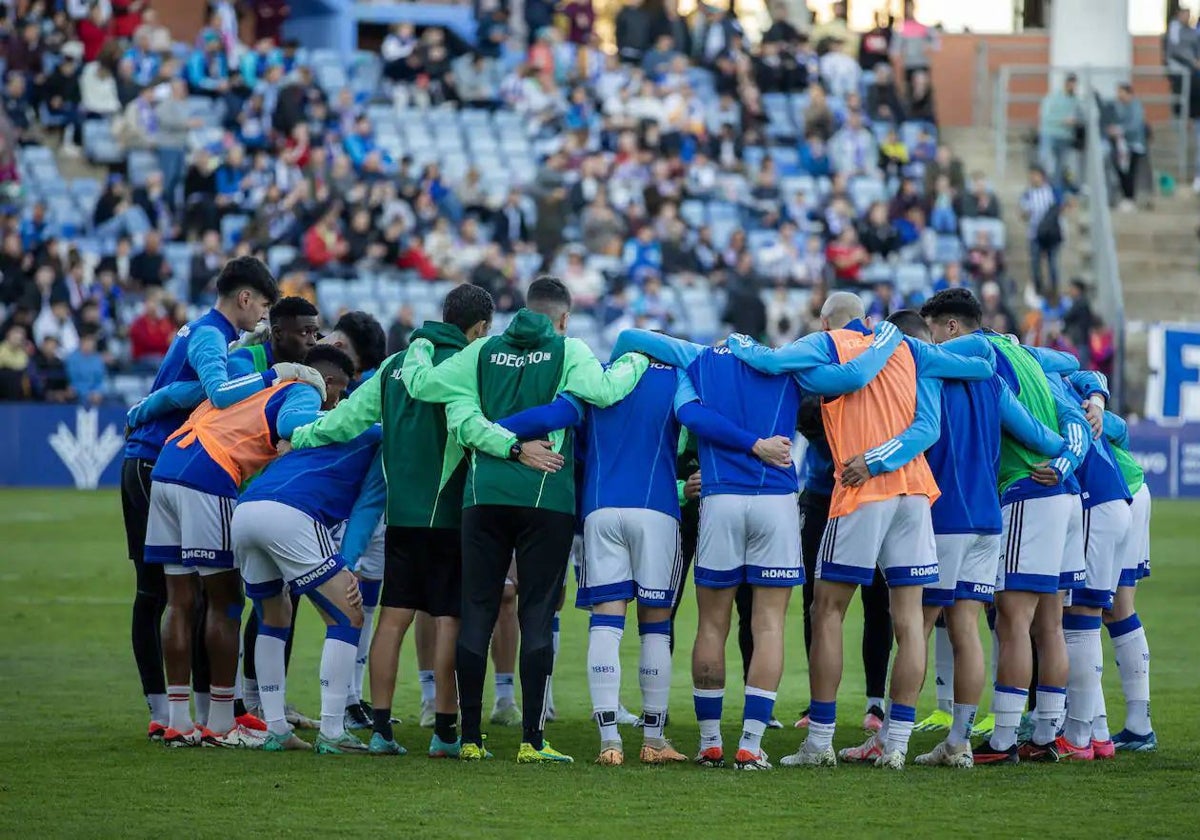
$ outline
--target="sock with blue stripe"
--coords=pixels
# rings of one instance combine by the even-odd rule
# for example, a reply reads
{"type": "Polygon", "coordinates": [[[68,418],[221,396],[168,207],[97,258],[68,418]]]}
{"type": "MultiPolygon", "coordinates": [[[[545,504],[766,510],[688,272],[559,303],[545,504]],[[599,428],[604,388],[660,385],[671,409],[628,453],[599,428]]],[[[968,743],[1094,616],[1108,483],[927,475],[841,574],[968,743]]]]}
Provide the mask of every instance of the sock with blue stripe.
{"type": "Polygon", "coordinates": [[[1153,730],[1150,714],[1150,653],[1145,631],[1136,612],[1135,613],[1127,618],[1108,625],[1108,631],[1111,638],[1126,705],[1125,729],[1137,735],[1147,735],[1153,730]]]}
{"type": "Polygon", "coordinates": [[[1095,695],[1100,690],[1103,658],[1100,634],[1101,620],[1099,616],[1067,614],[1062,618],[1069,662],[1069,673],[1067,689],[1067,713],[1064,735],[1071,744],[1082,747],[1090,744],[1093,721],[1096,713],[1095,695]]]}
{"type": "Polygon", "coordinates": [[[364,601],[362,606],[363,616],[363,626],[356,652],[356,657],[347,697],[347,705],[358,704],[362,699],[362,694],[375,613],[378,600],[378,581],[361,581],[364,594],[364,601]],[[368,603],[368,588],[370,584],[375,584],[374,603],[368,603]]]}
{"type": "Polygon", "coordinates": [[[1044,746],[1054,741],[1062,724],[1065,712],[1066,692],[1064,688],[1052,686],[1038,685],[1036,691],[1035,728],[1033,736],[1033,743],[1044,746]]]}
{"type": "Polygon", "coordinates": [[[643,702],[643,738],[647,741],[662,740],[668,706],[672,669],[670,646],[670,620],[639,625],[640,641],[639,681],[643,702]]]}
{"type": "Polygon", "coordinates": [[[593,708],[593,717],[598,724],[601,741],[620,741],[617,725],[621,672],[619,650],[626,618],[622,615],[602,615],[592,614],[589,623],[589,642],[587,654],[588,682],[593,708]]]}
{"type": "Polygon", "coordinates": [[[286,681],[284,652],[290,627],[275,627],[261,623],[254,649],[254,667],[259,678],[258,689],[262,712],[269,731],[278,735],[286,735],[291,729],[286,720],[286,681]]]}
{"type": "Polygon", "coordinates": [[[950,745],[970,747],[970,739],[978,709],[978,705],[953,703],[952,714],[953,719],[951,727],[946,739],[950,745]]]}
{"type": "Polygon", "coordinates": [[[495,673],[494,678],[495,700],[497,704],[511,704],[515,703],[515,681],[513,673],[495,673]]]}
{"type": "Polygon", "coordinates": [[[739,745],[739,750],[745,750],[755,755],[761,754],[761,740],[766,728],[773,716],[773,710],[777,692],[746,685],[744,697],[743,730],[739,745]]]}
{"type": "Polygon", "coordinates": [[[889,706],[887,717],[885,749],[886,753],[898,752],[902,755],[907,755],[908,745],[915,722],[915,707],[893,702],[889,706]]]}
{"type": "Polygon", "coordinates": [[[714,747],[723,747],[723,742],[720,727],[723,705],[724,689],[703,689],[693,688],[694,708],[700,731],[700,747],[701,751],[714,747]]]}
{"type": "Polygon", "coordinates": [[[999,751],[1005,751],[1016,745],[1016,733],[1028,700],[1028,689],[996,684],[994,689],[992,710],[995,717],[995,726],[989,742],[992,748],[999,751]]]}
{"type": "Polygon", "coordinates": [[[421,697],[422,704],[430,703],[431,704],[435,701],[436,691],[435,675],[433,670],[419,670],[418,674],[421,697]]]}
{"type": "Polygon", "coordinates": [[[321,734],[327,738],[338,738],[344,733],[344,720],[347,692],[354,666],[361,629],[346,625],[331,625],[327,627],[320,665],[321,699],[321,734]]]}
{"type": "Polygon", "coordinates": [[[836,701],[826,702],[811,700],[809,708],[809,715],[810,721],[806,743],[814,751],[823,750],[831,747],[836,724],[836,701]]]}

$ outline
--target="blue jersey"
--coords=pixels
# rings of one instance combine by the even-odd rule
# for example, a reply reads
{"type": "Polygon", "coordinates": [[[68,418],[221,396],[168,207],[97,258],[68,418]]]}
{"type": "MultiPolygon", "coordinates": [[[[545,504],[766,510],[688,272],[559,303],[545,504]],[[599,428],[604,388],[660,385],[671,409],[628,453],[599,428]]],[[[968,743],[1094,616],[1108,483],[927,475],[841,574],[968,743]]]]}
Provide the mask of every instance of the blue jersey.
{"type": "MultiPolygon", "coordinates": [[[[330,528],[349,518],[364,487],[365,480],[376,461],[382,434],[381,427],[377,424],[349,442],[295,450],[275,460],[253,480],[239,498],[239,502],[256,501],[274,501],[297,509],[330,528]]],[[[380,504],[369,527],[372,532],[383,509],[380,504]]]]}
{"type": "MultiPolygon", "coordinates": [[[[186,448],[175,446],[163,447],[151,475],[152,481],[178,484],[209,494],[229,498],[237,498],[239,490],[232,478],[209,454],[198,440],[186,448]]],[[[293,431],[300,426],[315,421],[320,409],[321,397],[316,389],[304,383],[287,383],[269,397],[263,410],[273,444],[284,438],[290,438],[293,431]]]]}
{"type": "Polygon", "coordinates": [[[676,459],[680,430],[674,411],[678,374],[671,366],[653,362],[631,393],[613,406],[603,409],[588,407],[582,430],[578,436],[583,452],[583,482],[580,504],[581,519],[600,508],[634,508],[655,510],[678,519],[680,515],[676,478],[676,459]]]}
{"type": "Polygon", "coordinates": [[[801,468],[801,476],[805,492],[825,496],[832,496],[834,489],[834,468],[833,457],[826,439],[808,440],[808,442],[801,468]]]}
{"type": "Polygon", "coordinates": [[[941,494],[930,510],[935,534],[999,534],[1002,529],[1001,510],[996,490],[1000,453],[1000,423],[999,406],[1002,383],[998,376],[988,380],[970,382],[946,381],[941,385],[941,435],[926,453],[926,458],[941,494]]]}
{"type": "MultiPolygon", "coordinates": [[[[1129,502],[1132,498],[1125,478],[1117,463],[1107,436],[1103,435],[1099,437],[1089,434],[1090,444],[1086,455],[1077,472],[1078,479],[1081,487],[1083,508],[1088,509],[1108,502],[1120,500],[1129,502]]],[[[1088,371],[1080,371],[1063,377],[1064,387],[1080,401],[1096,394],[1108,398],[1107,383],[1103,375],[1088,371]]]]}

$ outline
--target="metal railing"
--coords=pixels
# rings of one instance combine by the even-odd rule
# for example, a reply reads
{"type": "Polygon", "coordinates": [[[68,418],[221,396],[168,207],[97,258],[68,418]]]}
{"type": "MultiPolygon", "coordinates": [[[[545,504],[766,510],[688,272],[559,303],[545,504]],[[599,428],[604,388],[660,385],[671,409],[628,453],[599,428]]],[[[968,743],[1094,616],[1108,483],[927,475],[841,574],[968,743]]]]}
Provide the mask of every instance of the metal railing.
{"type": "Polygon", "coordinates": [[[998,69],[991,99],[996,171],[996,178],[1002,181],[1006,175],[1009,156],[1009,134],[1015,128],[1037,128],[1037,117],[1025,121],[1010,117],[1011,106],[1023,104],[1038,106],[1046,94],[1038,93],[1020,93],[1011,91],[1012,81],[1019,78],[1049,79],[1072,71],[1078,76],[1081,90],[1091,95],[1099,81],[1131,81],[1136,87],[1138,79],[1179,78],[1178,94],[1173,84],[1170,94],[1137,95],[1144,106],[1167,105],[1173,110],[1171,120],[1177,139],[1177,175],[1182,178],[1189,172],[1188,155],[1191,135],[1188,115],[1192,81],[1191,73],[1168,67],[1071,67],[1031,64],[1003,65],[998,69]]]}

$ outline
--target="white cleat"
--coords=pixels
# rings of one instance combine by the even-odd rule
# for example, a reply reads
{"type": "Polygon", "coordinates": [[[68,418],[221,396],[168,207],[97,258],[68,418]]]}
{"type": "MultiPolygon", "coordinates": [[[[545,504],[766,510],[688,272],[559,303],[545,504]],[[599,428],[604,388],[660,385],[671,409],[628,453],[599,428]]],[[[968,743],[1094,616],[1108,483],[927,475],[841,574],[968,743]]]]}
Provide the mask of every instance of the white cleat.
{"type": "Polygon", "coordinates": [[[299,711],[295,706],[288,704],[285,708],[285,721],[297,729],[314,730],[319,728],[317,723],[299,711]]]}
{"type": "Polygon", "coordinates": [[[805,766],[818,767],[837,767],[837,758],[832,746],[821,749],[811,747],[807,739],[796,752],[780,759],[780,766],[795,767],[805,766]]]}
{"type": "Polygon", "coordinates": [[[436,720],[436,711],[434,701],[423,701],[421,705],[419,720],[419,725],[424,728],[434,728],[436,720]]]}
{"type": "Polygon", "coordinates": [[[640,718],[629,711],[621,704],[618,709],[616,721],[618,725],[625,726],[640,726],[640,718]]]}
{"type": "Polygon", "coordinates": [[[843,763],[875,764],[884,753],[884,746],[876,735],[871,735],[860,746],[844,748],[838,752],[838,759],[843,763]]]}
{"type": "Polygon", "coordinates": [[[954,747],[944,740],[937,744],[931,752],[917,756],[914,760],[915,764],[921,766],[946,766],[964,769],[969,769],[974,766],[972,750],[969,745],[961,747],[954,747]]]}
{"type": "Polygon", "coordinates": [[[905,766],[906,758],[905,754],[897,750],[894,750],[890,752],[886,752],[878,757],[875,762],[876,767],[893,770],[903,770],[905,766]]]}
{"type": "Polygon", "coordinates": [[[218,734],[205,729],[201,746],[208,747],[216,747],[230,749],[260,749],[265,741],[265,733],[254,731],[240,725],[236,725],[224,734],[218,734]]]}

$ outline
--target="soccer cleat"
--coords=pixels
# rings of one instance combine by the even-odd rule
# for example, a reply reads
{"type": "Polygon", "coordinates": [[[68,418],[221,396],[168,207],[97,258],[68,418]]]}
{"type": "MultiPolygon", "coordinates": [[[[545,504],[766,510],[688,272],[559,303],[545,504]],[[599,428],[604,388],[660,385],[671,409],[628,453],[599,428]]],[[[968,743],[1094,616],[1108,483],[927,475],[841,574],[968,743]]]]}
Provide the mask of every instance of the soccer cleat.
{"type": "Polygon", "coordinates": [[[992,747],[989,740],[985,740],[973,749],[972,757],[975,765],[994,764],[1016,764],[1020,761],[1016,744],[1005,750],[998,750],[992,747]]]}
{"type": "Polygon", "coordinates": [[[373,732],[367,747],[369,754],[375,756],[385,756],[394,755],[401,756],[407,754],[407,750],[394,740],[387,740],[384,736],[377,732],[373,732]]]}
{"type": "Polygon", "coordinates": [[[317,723],[296,709],[295,706],[289,704],[285,708],[285,721],[298,729],[314,730],[319,728],[317,723]]]}
{"type": "Polygon", "coordinates": [[[979,720],[978,720],[972,729],[971,734],[975,737],[986,738],[991,736],[995,726],[995,716],[990,714],[979,720]]]}
{"type": "Polygon", "coordinates": [[[738,770],[753,771],[769,770],[773,769],[771,764],[767,761],[764,753],[760,752],[756,754],[744,749],[739,749],[735,757],[734,769],[738,770]]]}
{"type": "Polygon", "coordinates": [[[344,715],[344,725],[345,729],[353,731],[369,730],[372,726],[371,718],[362,707],[361,703],[356,703],[347,706],[344,715]]]}
{"type": "Polygon", "coordinates": [[[1113,759],[1115,756],[1115,745],[1112,739],[1101,741],[1092,739],[1091,744],[1095,760],[1102,760],[1113,759]]]}
{"type": "Polygon", "coordinates": [[[1054,743],[1054,748],[1058,755],[1058,761],[1090,761],[1094,759],[1094,752],[1091,743],[1083,747],[1077,746],[1071,743],[1063,736],[1059,736],[1054,743]]]}
{"type": "Polygon", "coordinates": [[[1017,730],[1017,742],[1028,741],[1032,740],[1036,727],[1036,715],[1027,712],[1023,714],[1017,730]]]}
{"type": "Polygon", "coordinates": [[[884,711],[878,707],[873,705],[868,710],[863,719],[862,727],[865,732],[875,733],[881,731],[884,724],[884,711]]]}
{"type": "Polygon", "coordinates": [[[186,732],[182,733],[172,728],[168,728],[164,730],[162,738],[163,745],[168,748],[182,748],[195,747],[200,745],[202,735],[199,727],[194,727],[186,732]]]}
{"type": "Polygon", "coordinates": [[[657,741],[644,743],[640,752],[640,761],[644,764],[658,765],[684,762],[688,760],[686,756],[675,749],[671,743],[663,738],[657,741]]]}
{"type": "Polygon", "coordinates": [[[806,710],[798,720],[794,724],[794,728],[807,728],[810,723],[810,713],[806,710]]]}
{"type": "Polygon", "coordinates": [[[832,746],[818,749],[809,746],[809,742],[807,739],[795,753],[784,757],[780,761],[781,766],[795,767],[800,766],[825,767],[837,767],[837,757],[832,746]]]}
{"type": "Polygon", "coordinates": [[[548,741],[544,740],[542,749],[535,749],[527,742],[521,743],[517,757],[517,763],[573,763],[573,758],[554,749],[548,741]]]}
{"type": "Polygon", "coordinates": [[[432,734],[428,752],[428,757],[433,758],[459,758],[462,745],[460,738],[456,738],[454,742],[446,742],[439,738],[436,732],[432,734]]]}
{"type": "Polygon", "coordinates": [[[623,705],[619,705],[616,720],[617,724],[621,726],[641,726],[641,719],[627,710],[623,705]]]}
{"type": "Polygon", "coordinates": [[[898,750],[883,753],[875,759],[875,766],[879,768],[894,770],[903,770],[906,762],[906,755],[898,750]]]}
{"type": "MultiPolygon", "coordinates": [[[[494,706],[490,718],[491,723],[495,725],[506,726],[519,726],[522,722],[522,715],[521,711],[514,702],[508,701],[503,702],[497,702],[494,706]]],[[[546,720],[551,720],[548,716],[546,720]]]]}
{"type": "Polygon", "coordinates": [[[915,725],[913,729],[914,732],[939,732],[948,731],[951,727],[953,723],[953,714],[939,708],[915,725]]]}
{"type": "Polygon", "coordinates": [[[1018,757],[1021,762],[1052,763],[1059,761],[1059,755],[1054,742],[1046,744],[1038,744],[1033,741],[1026,741],[1018,744],[1018,757]]]}
{"type": "Polygon", "coordinates": [[[248,729],[236,723],[229,731],[219,734],[214,732],[206,727],[200,727],[201,735],[201,746],[211,748],[242,749],[261,749],[266,734],[248,729]]]}
{"type": "Polygon", "coordinates": [[[1139,735],[1131,732],[1126,728],[1112,737],[1113,744],[1116,751],[1150,752],[1157,750],[1157,738],[1153,731],[1145,735],[1139,735]]]}
{"type": "Polygon", "coordinates": [[[719,746],[714,746],[702,750],[694,759],[694,763],[701,767],[714,768],[721,768],[725,767],[725,763],[723,751],[723,747],[719,746]]]}
{"type": "Polygon", "coordinates": [[[482,747],[472,742],[462,743],[458,754],[458,759],[462,761],[479,761],[493,759],[493,754],[482,747]]]}
{"type": "Polygon", "coordinates": [[[164,724],[153,721],[151,721],[148,726],[147,738],[152,742],[161,742],[167,729],[164,724]]]}
{"type": "Polygon", "coordinates": [[[624,764],[624,756],[621,741],[602,741],[600,751],[595,763],[602,766],[620,766],[624,764]]]}
{"type": "Polygon", "coordinates": [[[267,729],[267,724],[260,716],[248,713],[235,717],[235,723],[251,731],[266,733],[267,729]]]}
{"type": "Polygon", "coordinates": [[[947,741],[943,740],[936,745],[933,750],[928,753],[917,756],[914,760],[915,764],[921,766],[946,766],[967,769],[974,767],[973,755],[969,745],[958,747],[953,746],[947,741]]]}
{"type": "Polygon", "coordinates": [[[297,736],[294,731],[290,731],[285,735],[280,735],[268,731],[262,745],[261,750],[271,752],[294,751],[309,751],[313,749],[311,745],[297,736]]]}
{"type": "Polygon", "coordinates": [[[838,752],[839,761],[850,763],[876,763],[878,759],[884,755],[884,745],[876,735],[871,735],[861,746],[844,748],[838,752]]]}
{"type": "Polygon", "coordinates": [[[421,705],[419,720],[419,725],[423,728],[433,728],[436,721],[436,711],[434,701],[423,701],[421,705]]]}
{"type": "Polygon", "coordinates": [[[317,754],[340,755],[364,755],[369,754],[369,746],[347,731],[343,731],[339,736],[332,738],[319,734],[314,744],[314,750],[317,754]]]}
{"type": "Polygon", "coordinates": [[[767,729],[775,729],[782,730],[784,727],[782,723],[777,719],[773,717],[767,724],[767,729]]]}

